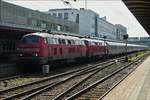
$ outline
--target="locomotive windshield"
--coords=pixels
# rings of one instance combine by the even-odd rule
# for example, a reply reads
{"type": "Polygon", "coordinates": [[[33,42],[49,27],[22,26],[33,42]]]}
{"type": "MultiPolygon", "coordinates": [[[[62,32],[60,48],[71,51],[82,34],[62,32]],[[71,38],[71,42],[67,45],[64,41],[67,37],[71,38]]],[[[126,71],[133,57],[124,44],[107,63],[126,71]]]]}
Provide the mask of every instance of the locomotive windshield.
{"type": "Polygon", "coordinates": [[[33,44],[38,43],[40,37],[38,36],[32,35],[28,35],[30,36],[26,36],[22,38],[21,42],[25,44],[33,44]]]}

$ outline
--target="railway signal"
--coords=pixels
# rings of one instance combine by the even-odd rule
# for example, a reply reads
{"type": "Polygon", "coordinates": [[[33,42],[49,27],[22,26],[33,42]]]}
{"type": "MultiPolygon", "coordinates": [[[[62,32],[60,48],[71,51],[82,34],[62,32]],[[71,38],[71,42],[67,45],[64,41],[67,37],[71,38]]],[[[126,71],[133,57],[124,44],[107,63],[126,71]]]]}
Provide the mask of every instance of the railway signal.
{"type": "MultiPolygon", "coordinates": [[[[124,35],[123,34],[123,38],[125,41],[125,53],[127,54],[128,50],[127,52],[127,44],[128,34],[124,35]]],[[[126,54],[125,60],[127,63],[128,59],[128,58],[126,54]]]]}

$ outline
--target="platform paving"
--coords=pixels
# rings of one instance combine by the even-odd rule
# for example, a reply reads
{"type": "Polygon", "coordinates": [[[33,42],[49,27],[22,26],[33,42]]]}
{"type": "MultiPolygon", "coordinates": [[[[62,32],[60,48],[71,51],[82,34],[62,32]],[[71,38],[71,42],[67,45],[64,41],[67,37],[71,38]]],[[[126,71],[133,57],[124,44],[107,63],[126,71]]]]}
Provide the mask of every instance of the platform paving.
{"type": "Polygon", "coordinates": [[[150,55],[139,67],[124,80],[109,93],[101,100],[150,100],[150,55]]]}

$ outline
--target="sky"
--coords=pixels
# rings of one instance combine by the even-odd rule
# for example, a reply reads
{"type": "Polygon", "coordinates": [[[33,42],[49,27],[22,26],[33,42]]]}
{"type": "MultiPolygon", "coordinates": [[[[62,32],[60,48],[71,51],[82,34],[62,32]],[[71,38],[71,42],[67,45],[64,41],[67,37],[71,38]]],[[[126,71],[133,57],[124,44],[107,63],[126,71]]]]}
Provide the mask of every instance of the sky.
{"type": "MultiPolygon", "coordinates": [[[[107,21],[111,22],[113,24],[120,24],[124,25],[127,29],[127,33],[128,33],[130,37],[144,37],[148,36],[147,32],[144,29],[132,14],[124,4],[121,0],[87,0],[87,9],[90,9],[94,11],[99,14],[100,17],[104,17],[105,16],[107,17],[107,21]]],[[[63,0],[2,0],[5,1],[18,5],[35,10],[44,11],[48,11],[49,9],[62,8],[77,8],[77,9],[81,8],[85,8],[85,0],[78,0],[75,2],[74,2],[71,0],[69,0],[71,5],[66,5],[61,1],[63,0]]]]}

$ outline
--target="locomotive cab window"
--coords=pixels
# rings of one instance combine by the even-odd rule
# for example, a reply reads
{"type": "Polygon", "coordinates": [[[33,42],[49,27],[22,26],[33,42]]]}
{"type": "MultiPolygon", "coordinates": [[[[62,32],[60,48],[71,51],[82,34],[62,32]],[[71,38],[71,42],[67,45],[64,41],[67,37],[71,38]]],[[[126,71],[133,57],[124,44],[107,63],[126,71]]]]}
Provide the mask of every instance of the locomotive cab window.
{"type": "Polygon", "coordinates": [[[40,37],[38,36],[32,35],[28,35],[30,36],[26,36],[21,39],[21,42],[25,44],[34,44],[39,42],[40,37]]]}

